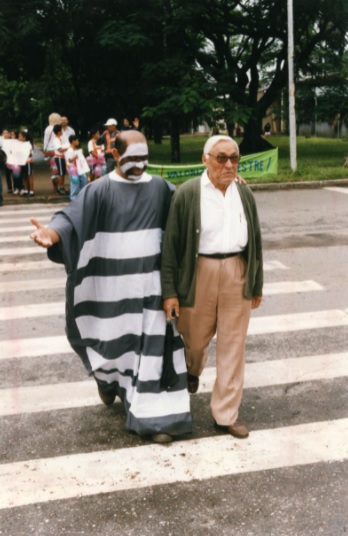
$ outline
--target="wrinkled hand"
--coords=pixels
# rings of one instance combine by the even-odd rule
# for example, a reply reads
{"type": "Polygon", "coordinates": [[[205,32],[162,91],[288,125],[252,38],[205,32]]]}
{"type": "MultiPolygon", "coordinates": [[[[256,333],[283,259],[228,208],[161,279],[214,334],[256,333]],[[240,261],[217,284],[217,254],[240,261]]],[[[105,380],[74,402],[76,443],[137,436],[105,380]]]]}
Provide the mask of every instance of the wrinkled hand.
{"type": "Polygon", "coordinates": [[[34,218],[31,218],[30,220],[32,224],[36,227],[36,229],[30,236],[31,239],[39,245],[45,248],[48,248],[52,246],[54,242],[53,241],[51,234],[47,227],[46,227],[41,224],[40,224],[38,220],[34,218]]]}
{"type": "Polygon", "coordinates": [[[247,183],[240,175],[237,175],[236,178],[239,184],[244,185],[248,184],[247,183]]]}
{"type": "Polygon", "coordinates": [[[253,296],[252,299],[251,308],[254,309],[258,308],[261,304],[262,300],[262,296],[253,296]]]}
{"type": "Polygon", "coordinates": [[[178,298],[174,297],[175,298],[168,298],[163,300],[163,309],[165,310],[166,316],[167,319],[178,318],[179,316],[179,302],[178,298]],[[173,309],[175,311],[175,315],[173,318],[172,313],[173,309]]]}

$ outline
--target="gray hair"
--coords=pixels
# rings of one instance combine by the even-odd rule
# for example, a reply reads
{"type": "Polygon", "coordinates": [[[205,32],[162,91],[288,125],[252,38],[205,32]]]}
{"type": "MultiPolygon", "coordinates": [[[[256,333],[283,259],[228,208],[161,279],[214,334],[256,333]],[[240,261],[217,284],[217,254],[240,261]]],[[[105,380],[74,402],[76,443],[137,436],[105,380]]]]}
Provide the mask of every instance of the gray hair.
{"type": "Polygon", "coordinates": [[[230,141],[234,143],[238,146],[233,138],[229,136],[225,135],[214,135],[209,138],[206,142],[203,149],[203,155],[207,155],[215,145],[221,141],[230,141]]]}
{"type": "Polygon", "coordinates": [[[49,124],[49,125],[53,126],[59,124],[61,124],[61,118],[60,114],[56,113],[51,113],[48,118],[49,124]]]}

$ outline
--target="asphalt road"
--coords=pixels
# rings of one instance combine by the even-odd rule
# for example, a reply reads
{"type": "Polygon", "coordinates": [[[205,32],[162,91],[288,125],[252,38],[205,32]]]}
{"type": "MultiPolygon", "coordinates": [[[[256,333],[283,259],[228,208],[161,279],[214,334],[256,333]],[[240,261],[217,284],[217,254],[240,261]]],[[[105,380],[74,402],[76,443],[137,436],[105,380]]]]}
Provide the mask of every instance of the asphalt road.
{"type": "Polygon", "coordinates": [[[66,343],[64,335],[64,269],[47,261],[44,253],[29,241],[29,216],[36,216],[47,222],[57,203],[6,204],[0,210],[0,392],[1,459],[0,472],[0,536],[81,536],[205,535],[210,536],[342,536],[348,533],[348,397],[347,393],[348,347],[348,188],[329,189],[319,188],[255,192],[262,228],[265,253],[265,295],[261,308],[253,313],[248,336],[246,380],[240,417],[253,429],[250,438],[242,441],[226,436],[214,429],[209,407],[210,394],[214,375],[215,341],[211,343],[208,363],[198,394],[191,398],[194,426],[193,436],[163,447],[124,431],[124,416],[120,403],[107,408],[100,403],[93,381],[86,377],[83,367],[66,343]]]}

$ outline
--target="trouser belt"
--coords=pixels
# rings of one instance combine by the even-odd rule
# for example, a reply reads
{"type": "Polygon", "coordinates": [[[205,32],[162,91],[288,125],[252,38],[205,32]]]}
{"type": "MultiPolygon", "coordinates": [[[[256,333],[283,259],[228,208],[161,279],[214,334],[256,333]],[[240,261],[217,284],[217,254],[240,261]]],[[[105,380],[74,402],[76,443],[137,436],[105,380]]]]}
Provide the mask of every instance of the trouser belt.
{"type": "Polygon", "coordinates": [[[239,255],[242,252],[233,252],[229,253],[222,253],[206,254],[200,253],[199,256],[216,259],[224,259],[235,256],[239,255]]]}

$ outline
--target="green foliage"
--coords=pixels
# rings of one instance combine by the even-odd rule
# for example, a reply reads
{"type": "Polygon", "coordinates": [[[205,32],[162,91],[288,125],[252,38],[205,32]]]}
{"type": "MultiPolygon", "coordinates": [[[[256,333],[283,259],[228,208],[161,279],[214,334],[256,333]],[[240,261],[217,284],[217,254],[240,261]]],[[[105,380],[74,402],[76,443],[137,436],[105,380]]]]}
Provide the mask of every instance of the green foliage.
{"type": "MultiPolygon", "coordinates": [[[[287,0],[189,0],[97,0],[2,0],[0,6],[1,122],[31,122],[40,111],[45,118],[53,111],[68,115],[73,125],[85,131],[97,122],[104,122],[107,117],[141,116],[142,126],[165,125],[168,130],[185,129],[187,124],[205,119],[214,124],[224,119],[230,128],[235,122],[245,126],[245,142],[258,139],[261,121],[270,105],[278,99],[287,82],[287,0]],[[261,98],[259,91],[262,86],[265,90],[261,98]]],[[[310,80],[312,84],[330,88],[330,96],[326,89],[318,100],[318,113],[327,116],[337,113],[346,116],[346,109],[338,106],[339,98],[345,103],[345,95],[333,97],[333,86],[347,81],[347,59],[345,54],[348,24],[348,0],[294,0],[295,58],[295,71],[300,79],[310,80]]],[[[308,100],[302,108],[303,118],[309,111],[308,100]]]]}
{"type": "MultiPolygon", "coordinates": [[[[248,179],[248,183],[273,182],[287,182],[310,181],[347,178],[347,168],[343,168],[344,156],[348,151],[348,140],[340,140],[329,138],[313,138],[297,137],[297,149],[298,171],[293,173],[290,166],[289,145],[289,138],[285,136],[271,136],[273,145],[277,147],[279,152],[278,175],[257,179],[248,179]]],[[[201,160],[203,147],[207,136],[182,136],[181,141],[182,164],[199,164],[201,160]]],[[[162,145],[157,145],[152,142],[149,143],[150,162],[154,164],[170,164],[170,142],[166,138],[162,145]]]]}

